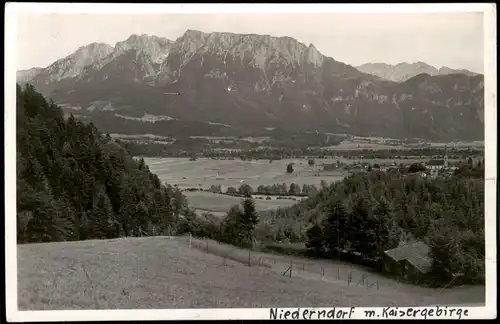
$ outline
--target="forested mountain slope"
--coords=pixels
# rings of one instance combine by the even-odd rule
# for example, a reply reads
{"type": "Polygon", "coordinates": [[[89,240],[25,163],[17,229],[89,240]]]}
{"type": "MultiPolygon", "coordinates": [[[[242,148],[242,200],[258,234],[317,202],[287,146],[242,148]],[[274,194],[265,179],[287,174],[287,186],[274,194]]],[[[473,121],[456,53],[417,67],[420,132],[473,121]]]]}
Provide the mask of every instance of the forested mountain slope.
{"type": "Polygon", "coordinates": [[[123,236],[151,235],[170,232],[174,229],[179,215],[186,206],[186,202],[180,192],[168,185],[162,185],[157,176],[151,173],[142,159],[136,161],[127,151],[108,136],[103,136],[91,123],[85,124],[71,116],[65,121],[61,109],[52,102],[48,102],[31,85],[22,88],[17,86],[17,235],[18,243],[78,240],[97,238],[113,238],[123,236]]]}
{"type": "Polygon", "coordinates": [[[273,241],[288,239],[293,242],[305,242],[312,254],[336,258],[339,246],[342,251],[358,253],[371,260],[376,260],[383,256],[384,251],[397,247],[401,243],[411,241],[424,241],[430,248],[430,255],[433,260],[433,270],[440,281],[449,282],[455,276],[466,282],[476,282],[484,280],[485,259],[484,178],[484,164],[472,167],[465,164],[451,176],[433,179],[425,179],[416,174],[403,174],[398,171],[385,173],[374,171],[363,174],[354,174],[321,190],[318,194],[291,207],[272,212],[263,219],[260,230],[262,235],[273,241]]]}

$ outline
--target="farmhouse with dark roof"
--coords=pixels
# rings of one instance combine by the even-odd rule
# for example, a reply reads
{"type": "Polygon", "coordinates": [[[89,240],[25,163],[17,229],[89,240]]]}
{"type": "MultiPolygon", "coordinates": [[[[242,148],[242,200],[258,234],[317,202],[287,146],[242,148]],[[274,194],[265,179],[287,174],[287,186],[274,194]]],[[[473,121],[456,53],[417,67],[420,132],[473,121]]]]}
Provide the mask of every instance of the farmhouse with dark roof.
{"type": "Polygon", "coordinates": [[[406,244],[394,249],[388,250],[384,252],[384,271],[391,274],[396,275],[399,279],[410,282],[417,282],[422,280],[430,272],[432,265],[432,260],[429,256],[430,247],[422,242],[414,242],[406,244]]]}

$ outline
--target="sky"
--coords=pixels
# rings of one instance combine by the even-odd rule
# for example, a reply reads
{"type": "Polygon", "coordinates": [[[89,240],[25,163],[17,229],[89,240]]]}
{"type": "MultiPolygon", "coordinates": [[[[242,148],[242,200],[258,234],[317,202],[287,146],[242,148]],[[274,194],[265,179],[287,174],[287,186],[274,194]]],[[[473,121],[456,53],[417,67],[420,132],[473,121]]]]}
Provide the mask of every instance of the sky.
{"type": "Polygon", "coordinates": [[[188,29],[210,32],[250,33],[292,37],[307,45],[312,43],[323,54],[345,63],[355,66],[367,63],[379,63],[396,64],[402,62],[411,63],[421,61],[439,68],[443,66],[464,69],[480,73],[484,73],[484,47],[483,14],[479,12],[463,13],[283,13],[279,14],[253,13],[167,14],[130,14],[22,13],[17,16],[17,70],[35,67],[46,67],[58,59],[67,56],[81,46],[94,42],[104,42],[113,46],[119,41],[125,40],[132,34],[144,34],[160,36],[174,41],[188,29]]]}

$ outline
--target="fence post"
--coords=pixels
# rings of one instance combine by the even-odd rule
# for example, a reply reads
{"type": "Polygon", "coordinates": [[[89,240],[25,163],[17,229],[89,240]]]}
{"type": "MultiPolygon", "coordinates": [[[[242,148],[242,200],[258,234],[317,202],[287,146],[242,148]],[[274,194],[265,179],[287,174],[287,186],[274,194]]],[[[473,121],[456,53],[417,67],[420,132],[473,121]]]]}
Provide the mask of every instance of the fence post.
{"type": "Polygon", "coordinates": [[[340,268],[337,268],[337,280],[340,280],[340,268]]]}
{"type": "Polygon", "coordinates": [[[248,255],[248,264],[250,268],[251,265],[251,253],[249,250],[248,255]]]}
{"type": "Polygon", "coordinates": [[[294,261],[290,260],[290,271],[289,275],[290,279],[292,276],[292,268],[293,262],[294,261]]]}
{"type": "Polygon", "coordinates": [[[323,280],[324,274],[324,269],[322,265],[321,267],[321,280],[323,280]]]}
{"type": "Polygon", "coordinates": [[[302,267],[302,271],[306,270],[305,269],[305,265],[303,262],[302,267]]]}
{"type": "Polygon", "coordinates": [[[377,290],[379,290],[379,282],[377,278],[377,290]]]}
{"type": "Polygon", "coordinates": [[[206,250],[208,253],[209,249],[209,243],[207,239],[206,244],[206,250]]]}
{"type": "Polygon", "coordinates": [[[348,285],[349,287],[352,278],[351,275],[352,275],[350,271],[348,273],[348,285]]]}
{"type": "Polygon", "coordinates": [[[191,248],[192,244],[192,235],[190,232],[189,239],[189,248],[191,248]]]}

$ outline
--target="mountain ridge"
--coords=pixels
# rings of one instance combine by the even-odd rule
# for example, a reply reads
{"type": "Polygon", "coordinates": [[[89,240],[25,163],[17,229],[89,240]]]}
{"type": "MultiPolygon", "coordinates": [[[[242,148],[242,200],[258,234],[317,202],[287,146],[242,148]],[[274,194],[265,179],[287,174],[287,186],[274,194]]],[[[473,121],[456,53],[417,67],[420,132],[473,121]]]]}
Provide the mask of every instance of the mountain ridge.
{"type": "Polygon", "coordinates": [[[439,69],[424,62],[419,61],[413,63],[401,62],[395,65],[384,63],[366,63],[355,67],[366,73],[372,74],[384,79],[396,82],[402,82],[407,80],[422,73],[427,73],[431,75],[461,74],[465,74],[471,76],[478,75],[481,73],[477,73],[463,69],[453,69],[446,66],[443,66],[439,69]]]}

